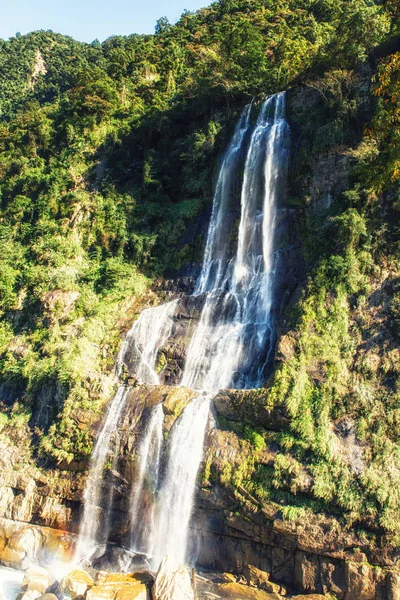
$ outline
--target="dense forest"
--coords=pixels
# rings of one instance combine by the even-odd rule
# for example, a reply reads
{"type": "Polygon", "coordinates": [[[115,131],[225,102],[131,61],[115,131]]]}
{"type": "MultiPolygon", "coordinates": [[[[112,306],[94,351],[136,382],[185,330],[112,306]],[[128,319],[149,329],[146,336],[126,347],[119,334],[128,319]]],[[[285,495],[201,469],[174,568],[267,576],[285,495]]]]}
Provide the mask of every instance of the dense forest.
{"type": "Polygon", "coordinates": [[[21,461],[45,465],[68,462],[90,455],[92,437],[77,416],[88,409],[100,412],[113,392],[105,375],[113,367],[121,333],[135,316],[135,301],[153,297],[162,277],[172,278],[200,263],[205,239],[198,225],[210,212],[216,168],[237,117],[246,102],[288,89],[288,112],[296,146],[291,161],[287,202],[302,214],[297,224],[307,270],[301,294],[288,311],[273,376],[265,383],[266,404],[284,404],[290,416],[288,431],[272,434],[246,426],[239,433],[254,444],[254,457],[238,472],[225,474],[231,485],[244,487],[261,501],[281,503],[284,518],[297,519],[308,513],[333,513],[347,525],[365,528],[366,536],[378,533],[394,544],[399,544],[400,488],[400,7],[396,0],[220,0],[194,13],[185,12],[174,26],[163,17],[157,22],[154,35],[113,36],[103,42],[82,43],[50,31],[39,31],[0,42],[0,437],[19,448],[21,461]],[[350,172],[348,185],[324,211],[314,211],[309,200],[309,183],[318,165],[333,155],[344,157],[350,172]],[[332,431],[344,416],[350,419],[362,451],[362,466],[355,459],[346,462],[333,442],[332,431]],[[279,455],[273,466],[257,463],[257,454],[268,442],[279,446],[279,455]],[[304,478],[311,477],[312,485],[304,491],[304,478]]]}

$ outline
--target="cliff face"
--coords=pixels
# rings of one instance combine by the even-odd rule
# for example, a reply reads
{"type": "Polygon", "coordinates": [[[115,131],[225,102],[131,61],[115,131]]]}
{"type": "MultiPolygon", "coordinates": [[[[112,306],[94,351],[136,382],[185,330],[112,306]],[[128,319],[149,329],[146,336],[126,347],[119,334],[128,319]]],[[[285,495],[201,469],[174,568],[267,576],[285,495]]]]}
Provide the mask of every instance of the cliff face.
{"type": "MultiPolygon", "coordinates": [[[[396,556],[383,550],[372,550],[369,541],[362,534],[345,530],[335,518],[320,515],[295,522],[283,520],[280,505],[273,502],[260,503],[240,483],[234,488],[231,483],[231,472],[251,473],[255,463],[272,464],[277,454],[276,444],[269,444],[260,449],[232,429],[247,423],[271,433],[287,429],[288,417],[284,406],[267,408],[265,392],[225,390],[216,396],[206,438],[204,457],[199,477],[196,504],[191,525],[191,553],[199,567],[245,575],[249,564],[269,573],[271,581],[290,589],[311,593],[333,594],[339,599],[366,599],[395,598],[399,579],[395,570],[396,556]]],[[[8,459],[3,458],[3,484],[1,488],[1,541],[0,562],[8,566],[28,566],[33,561],[44,564],[49,558],[67,559],[71,556],[77,529],[85,479],[84,465],[70,465],[83,472],[57,470],[44,472],[27,468],[18,474],[13,473],[13,458],[9,448],[8,459]]],[[[111,520],[111,541],[120,546],[129,545],[130,489],[135,477],[135,464],[132,460],[145,427],[150,410],[163,401],[165,417],[164,425],[166,436],[182,411],[195,394],[183,388],[172,389],[167,386],[143,386],[130,389],[128,404],[121,423],[118,470],[106,471],[103,483],[105,499],[109,484],[115,488],[115,496],[111,520]]],[[[117,568],[121,552],[111,546],[109,552],[95,564],[98,568],[117,568]]],[[[305,473],[301,493],[306,494],[311,482],[305,473]]]]}

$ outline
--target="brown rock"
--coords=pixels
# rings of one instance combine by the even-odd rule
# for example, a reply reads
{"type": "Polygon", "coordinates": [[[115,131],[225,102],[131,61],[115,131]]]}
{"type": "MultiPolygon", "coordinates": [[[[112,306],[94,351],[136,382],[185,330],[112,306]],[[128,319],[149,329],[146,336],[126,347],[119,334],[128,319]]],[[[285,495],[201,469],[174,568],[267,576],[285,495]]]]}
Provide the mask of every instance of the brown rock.
{"type": "Polygon", "coordinates": [[[141,574],[119,573],[114,573],[100,572],[96,580],[96,585],[99,585],[107,587],[114,587],[114,588],[127,585],[136,585],[142,583],[144,578],[141,574]]]}
{"type": "Polygon", "coordinates": [[[147,600],[148,595],[146,585],[138,583],[136,584],[132,584],[121,588],[116,592],[115,600],[147,600]]]}
{"type": "Polygon", "coordinates": [[[345,600],[374,600],[375,596],[376,588],[372,570],[367,564],[359,564],[350,562],[346,562],[345,568],[346,586],[345,600]]]}
{"type": "Polygon", "coordinates": [[[336,561],[333,559],[320,559],[320,571],[322,587],[322,590],[324,594],[330,593],[334,595],[338,600],[342,600],[344,598],[346,585],[345,580],[345,576],[344,563],[341,561],[336,561]]]}
{"type": "Polygon", "coordinates": [[[43,541],[43,536],[37,528],[31,527],[25,527],[27,528],[22,528],[16,531],[10,536],[7,547],[18,552],[24,552],[28,561],[33,562],[34,564],[37,553],[41,549],[43,541]]]}
{"type": "Polygon", "coordinates": [[[251,587],[237,583],[229,583],[227,584],[222,584],[218,586],[218,591],[226,598],[230,598],[236,600],[248,599],[253,600],[281,600],[281,596],[275,593],[271,593],[251,587]]]}
{"type": "Polygon", "coordinates": [[[8,567],[15,568],[21,568],[24,562],[26,557],[26,553],[22,550],[15,550],[11,548],[7,547],[0,553],[0,563],[8,567]]]}
{"type": "Polygon", "coordinates": [[[237,580],[236,576],[230,573],[225,573],[221,576],[220,581],[221,579],[223,583],[236,583],[237,581],[237,580]]]}
{"type": "Polygon", "coordinates": [[[87,592],[94,584],[93,580],[89,574],[83,570],[79,569],[76,569],[70,573],[61,580],[59,587],[59,589],[61,596],[67,596],[73,600],[78,597],[83,597],[87,592]]]}
{"type": "Polygon", "coordinates": [[[108,587],[98,586],[94,586],[89,589],[86,595],[86,600],[114,600],[116,593],[115,589],[108,587]]]}
{"type": "Polygon", "coordinates": [[[244,570],[244,574],[248,582],[248,584],[259,588],[264,589],[263,585],[270,582],[269,581],[270,574],[266,572],[259,569],[252,565],[248,565],[248,567],[244,570]]]}
{"type": "Polygon", "coordinates": [[[298,551],[295,557],[294,584],[301,590],[307,592],[317,592],[321,591],[319,583],[319,568],[318,557],[298,551]]]}
{"type": "Polygon", "coordinates": [[[58,600],[57,596],[55,594],[51,593],[46,593],[41,596],[40,596],[38,600],[58,600]]]}

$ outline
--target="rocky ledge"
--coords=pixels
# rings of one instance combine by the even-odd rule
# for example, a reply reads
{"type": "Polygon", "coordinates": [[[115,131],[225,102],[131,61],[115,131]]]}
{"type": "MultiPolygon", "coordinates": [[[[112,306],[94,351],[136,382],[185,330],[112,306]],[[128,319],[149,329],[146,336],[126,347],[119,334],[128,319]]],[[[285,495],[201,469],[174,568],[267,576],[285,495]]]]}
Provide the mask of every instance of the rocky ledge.
{"type": "Polygon", "coordinates": [[[311,596],[297,595],[291,596],[284,587],[269,582],[269,575],[253,567],[249,567],[247,579],[239,580],[230,574],[215,575],[198,573],[174,562],[171,558],[166,557],[162,562],[156,575],[146,571],[130,573],[109,573],[102,571],[86,571],[79,567],[74,568],[59,580],[56,579],[51,570],[36,566],[26,569],[18,600],[145,600],[207,600],[211,598],[237,600],[280,600],[284,598],[318,600],[328,597],[315,594],[311,596]]]}
{"type": "MultiPolygon", "coordinates": [[[[191,554],[198,567],[213,572],[229,572],[234,574],[233,580],[210,583],[220,587],[214,592],[222,597],[244,581],[249,583],[249,567],[267,574],[263,592],[270,594],[296,593],[333,595],[339,600],[398,600],[400,596],[400,581],[396,555],[372,547],[364,535],[346,531],[333,517],[309,514],[303,520],[293,521],[285,519],[280,505],[268,500],[261,503],[252,493],[248,483],[258,465],[268,466],[274,462],[277,452],[272,433],[286,430],[287,416],[284,406],[270,406],[265,390],[236,391],[224,389],[215,398],[205,442],[204,458],[198,480],[198,490],[191,528],[191,554]],[[265,432],[266,443],[258,446],[252,427],[265,432]]],[[[84,462],[61,466],[57,469],[43,471],[35,465],[18,466],[18,450],[9,446],[3,450],[1,459],[3,470],[0,491],[0,563],[6,566],[27,568],[31,564],[46,564],[51,556],[61,560],[70,559],[76,536],[88,464],[84,462]]],[[[135,473],[134,456],[151,409],[162,402],[164,413],[164,433],[166,437],[182,411],[196,394],[189,389],[147,385],[129,388],[128,404],[120,425],[118,461],[116,468],[104,472],[104,491],[110,484],[115,488],[114,505],[111,517],[111,543],[118,547],[128,546],[129,524],[129,492],[135,473]]],[[[298,479],[302,486],[301,493],[306,494],[312,484],[306,470],[298,479]]],[[[104,561],[98,568],[116,569],[119,565],[104,561]]]]}

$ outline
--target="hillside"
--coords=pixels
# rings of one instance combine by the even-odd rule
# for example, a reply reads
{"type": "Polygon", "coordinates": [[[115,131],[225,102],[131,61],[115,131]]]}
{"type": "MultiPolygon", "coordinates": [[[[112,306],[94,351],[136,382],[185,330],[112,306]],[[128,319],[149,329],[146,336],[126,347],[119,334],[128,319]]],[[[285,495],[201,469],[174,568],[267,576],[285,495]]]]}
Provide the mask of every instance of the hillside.
{"type": "Polygon", "coordinates": [[[240,112],[251,99],[257,105],[264,96],[287,89],[288,119],[293,136],[286,204],[291,223],[281,248],[295,248],[296,261],[290,295],[279,309],[277,348],[273,371],[261,390],[265,407],[283,409],[285,426],[268,430],[248,418],[220,423],[252,447],[251,458],[235,471],[223,470],[220,483],[241,495],[240,489],[263,505],[278,505],[282,519],[299,523],[312,515],[333,518],[345,532],[358,532],[373,555],[376,550],[395,556],[400,540],[400,46],[400,9],[397,2],[364,0],[220,0],[195,13],[185,12],[175,26],[160,18],[154,35],[114,36],[102,43],[84,44],[46,30],[0,42],[0,435],[2,446],[11,448],[21,468],[68,469],[91,456],[93,428],[113,394],[112,370],[122,337],[142,308],[183,292],[199,272],[218,166],[240,112]],[[274,462],[264,461],[265,448],[274,448],[274,462]]]}

